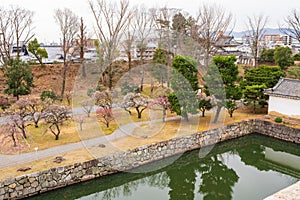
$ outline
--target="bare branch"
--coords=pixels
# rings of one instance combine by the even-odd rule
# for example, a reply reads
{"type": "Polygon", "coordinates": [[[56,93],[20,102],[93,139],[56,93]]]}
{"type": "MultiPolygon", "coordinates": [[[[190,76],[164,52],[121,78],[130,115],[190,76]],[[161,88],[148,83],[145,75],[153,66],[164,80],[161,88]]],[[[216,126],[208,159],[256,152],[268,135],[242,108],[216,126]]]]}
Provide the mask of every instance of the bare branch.
{"type": "Polygon", "coordinates": [[[284,20],[284,26],[281,28],[280,28],[282,32],[288,35],[289,35],[293,38],[299,41],[300,43],[300,13],[295,9],[290,12],[290,13],[284,20]]]}
{"type": "Polygon", "coordinates": [[[259,42],[263,36],[265,32],[265,29],[264,29],[268,20],[268,17],[265,16],[261,14],[262,15],[255,16],[255,14],[252,18],[248,16],[247,29],[247,35],[246,35],[249,45],[250,43],[250,48],[251,48],[254,60],[254,66],[256,67],[258,62],[258,58],[260,49],[260,44],[259,42]]]}

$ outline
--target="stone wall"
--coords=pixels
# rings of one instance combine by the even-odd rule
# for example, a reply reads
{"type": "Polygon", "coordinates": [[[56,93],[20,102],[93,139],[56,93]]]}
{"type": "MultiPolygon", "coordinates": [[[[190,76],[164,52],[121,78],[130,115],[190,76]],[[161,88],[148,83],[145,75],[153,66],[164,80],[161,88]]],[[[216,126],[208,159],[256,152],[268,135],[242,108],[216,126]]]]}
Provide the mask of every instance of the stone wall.
{"type": "Polygon", "coordinates": [[[296,129],[273,123],[260,120],[248,120],[218,128],[193,134],[193,135],[179,137],[149,145],[139,147],[129,151],[122,152],[109,156],[103,157],[89,161],[72,165],[56,168],[4,180],[5,181],[0,182],[0,199],[15,199],[33,195],[87,180],[121,171],[132,169],[145,164],[171,156],[180,154],[190,150],[196,149],[227,140],[239,137],[256,132],[289,141],[300,143],[300,129],[296,129]]]}
{"type": "Polygon", "coordinates": [[[253,130],[258,133],[272,137],[294,143],[300,144],[300,129],[287,126],[286,126],[283,124],[275,123],[273,122],[256,119],[253,124],[253,130]]]}

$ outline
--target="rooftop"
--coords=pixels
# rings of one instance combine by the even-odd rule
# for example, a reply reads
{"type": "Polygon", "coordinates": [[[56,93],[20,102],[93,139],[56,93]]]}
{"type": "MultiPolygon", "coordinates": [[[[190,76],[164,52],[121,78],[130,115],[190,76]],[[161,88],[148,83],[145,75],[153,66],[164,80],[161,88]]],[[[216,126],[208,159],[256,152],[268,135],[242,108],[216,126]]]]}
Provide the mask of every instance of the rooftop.
{"type": "Polygon", "coordinates": [[[287,78],[280,78],[279,82],[272,88],[265,91],[266,94],[272,96],[280,96],[288,98],[293,98],[300,99],[300,80],[287,78]]]}

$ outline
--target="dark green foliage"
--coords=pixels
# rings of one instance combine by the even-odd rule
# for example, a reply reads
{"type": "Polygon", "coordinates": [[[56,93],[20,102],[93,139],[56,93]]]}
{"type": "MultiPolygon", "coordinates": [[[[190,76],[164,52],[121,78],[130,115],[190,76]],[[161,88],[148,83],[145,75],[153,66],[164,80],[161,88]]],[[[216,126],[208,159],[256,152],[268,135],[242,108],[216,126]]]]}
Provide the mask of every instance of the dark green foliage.
{"type": "Polygon", "coordinates": [[[273,63],[275,62],[274,57],[274,55],[275,49],[263,49],[261,53],[260,54],[260,60],[258,61],[263,62],[268,62],[273,63]]]}
{"type": "Polygon", "coordinates": [[[48,58],[48,54],[45,48],[41,48],[39,43],[38,42],[38,41],[35,37],[35,39],[29,42],[28,47],[28,51],[32,53],[38,60],[42,67],[43,64],[42,61],[42,58],[48,58]]]}
{"type": "Polygon", "coordinates": [[[213,57],[213,62],[218,68],[220,74],[223,81],[224,85],[229,85],[233,84],[237,81],[238,77],[238,66],[235,64],[236,60],[235,56],[229,56],[231,57],[223,56],[217,56],[213,57]]]}
{"type": "Polygon", "coordinates": [[[231,118],[232,116],[233,118],[233,115],[234,111],[238,108],[236,103],[235,102],[231,100],[227,100],[225,104],[225,108],[226,108],[231,118]]]}
{"type": "Polygon", "coordinates": [[[31,93],[31,89],[34,85],[33,84],[33,77],[31,69],[25,62],[23,62],[19,59],[9,59],[4,65],[2,69],[3,73],[3,74],[6,79],[5,83],[7,84],[7,88],[4,91],[5,93],[10,95],[11,94],[18,99],[20,95],[26,95],[31,93]]]}
{"type": "MultiPolygon", "coordinates": [[[[181,74],[189,83],[191,88],[195,91],[198,89],[198,78],[197,61],[194,59],[190,57],[182,56],[178,55],[176,56],[175,56],[173,61],[172,64],[173,72],[181,74]]],[[[173,85],[174,85],[180,82],[180,79],[173,79],[173,85]]]]}
{"type": "Polygon", "coordinates": [[[274,57],[275,63],[281,67],[281,69],[285,69],[289,66],[293,65],[294,63],[294,61],[292,55],[292,50],[288,47],[276,47],[274,54],[274,57]]]}
{"type": "Polygon", "coordinates": [[[40,96],[40,97],[42,101],[46,101],[49,100],[54,101],[58,99],[57,95],[52,91],[50,90],[45,90],[44,92],[43,90],[40,96]]]}
{"type": "Polygon", "coordinates": [[[258,67],[247,71],[244,77],[244,81],[241,84],[243,87],[248,86],[266,84],[264,85],[268,88],[274,87],[280,78],[281,77],[282,77],[285,75],[281,69],[277,66],[268,66],[262,65],[258,67]]]}
{"type": "Polygon", "coordinates": [[[153,55],[152,62],[152,63],[156,64],[160,64],[167,65],[168,63],[168,53],[165,49],[157,48],[154,53],[153,55]]]}
{"type": "Polygon", "coordinates": [[[287,77],[289,78],[300,79],[300,67],[298,66],[291,66],[287,71],[287,77]]]}
{"type": "Polygon", "coordinates": [[[186,18],[182,15],[182,13],[178,12],[180,13],[178,13],[173,16],[172,23],[172,28],[175,32],[176,35],[176,33],[178,34],[182,34],[186,33],[187,26],[187,22],[186,18]]]}
{"type": "Polygon", "coordinates": [[[236,85],[229,85],[225,87],[226,95],[226,99],[227,99],[225,103],[225,107],[227,110],[230,116],[230,117],[234,117],[233,116],[234,111],[238,109],[236,102],[234,101],[241,99],[243,94],[241,87],[236,85]]]}
{"type": "Polygon", "coordinates": [[[258,104],[262,106],[265,105],[268,98],[268,96],[264,95],[264,89],[269,88],[271,88],[275,86],[279,80],[279,79],[285,75],[279,66],[268,66],[262,65],[258,67],[247,71],[244,77],[244,81],[241,83],[242,87],[244,90],[244,97],[246,101],[246,104],[252,104],[253,106],[253,111],[255,114],[255,108],[256,108],[258,104]]]}
{"type": "Polygon", "coordinates": [[[243,92],[244,94],[244,98],[246,106],[247,105],[252,104],[253,106],[253,113],[256,113],[256,107],[259,105],[263,105],[266,103],[266,99],[267,99],[266,95],[264,95],[264,89],[266,89],[267,88],[265,84],[260,84],[262,85],[256,85],[246,86],[243,92]]]}
{"type": "Polygon", "coordinates": [[[174,93],[168,96],[168,99],[174,112],[181,116],[187,120],[188,120],[188,113],[196,113],[198,108],[196,96],[195,92],[198,88],[198,80],[197,75],[198,71],[196,67],[198,63],[193,59],[189,57],[179,56],[175,56],[175,57],[172,63],[172,67],[171,74],[172,76],[170,81],[172,89],[173,89],[174,93]]]}
{"type": "MultiPolygon", "coordinates": [[[[226,106],[226,99],[235,105],[235,100],[241,99],[242,95],[242,91],[240,87],[236,85],[239,78],[238,75],[239,74],[238,70],[238,66],[235,64],[236,60],[235,56],[215,56],[213,59],[213,65],[208,66],[207,75],[203,78],[206,84],[205,86],[206,90],[205,92],[215,97],[217,106],[217,112],[215,117],[214,122],[217,122],[221,108],[221,107],[226,106]]],[[[232,111],[231,116],[235,109],[232,111]]]]}
{"type": "Polygon", "coordinates": [[[137,93],[141,91],[138,89],[140,89],[138,85],[134,84],[131,84],[127,82],[124,82],[121,87],[121,91],[122,95],[125,95],[129,93],[137,93]]]}
{"type": "Polygon", "coordinates": [[[200,99],[199,102],[199,109],[202,113],[202,117],[205,117],[205,111],[208,110],[209,110],[213,107],[210,99],[206,100],[207,99],[200,99]]]}
{"type": "Polygon", "coordinates": [[[273,120],[277,123],[282,123],[282,118],[281,117],[277,117],[273,120]]]}
{"type": "Polygon", "coordinates": [[[153,66],[152,69],[152,74],[162,85],[166,80],[167,82],[167,74],[168,58],[169,54],[168,53],[165,49],[157,48],[155,52],[154,53],[152,61],[153,66]]]}
{"type": "Polygon", "coordinates": [[[178,99],[174,93],[172,93],[168,95],[168,100],[171,106],[171,112],[175,112],[177,115],[181,115],[181,107],[178,99]]]}
{"type": "Polygon", "coordinates": [[[295,54],[293,57],[294,61],[300,61],[300,54],[298,53],[299,54],[295,54]]]}

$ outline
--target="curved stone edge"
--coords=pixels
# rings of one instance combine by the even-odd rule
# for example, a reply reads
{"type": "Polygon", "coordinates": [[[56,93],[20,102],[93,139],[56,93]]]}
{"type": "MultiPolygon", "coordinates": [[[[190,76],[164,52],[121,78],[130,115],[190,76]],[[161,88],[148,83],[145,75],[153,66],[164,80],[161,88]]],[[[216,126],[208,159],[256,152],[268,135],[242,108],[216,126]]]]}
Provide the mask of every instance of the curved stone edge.
{"type": "Polygon", "coordinates": [[[128,170],[133,169],[142,165],[185,152],[214,144],[253,133],[259,133],[283,140],[300,144],[300,129],[289,127],[284,125],[258,119],[252,119],[234,123],[223,127],[201,132],[186,136],[182,136],[152,144],[139,147],[132,150],[126,151],[80,163],[50,169],[5,180],[0,182],[0,200],[5,199],[18,199],[34,195],[81,182],[89,180],[106,175],[128,170]]]}
{"type": "Polygon", "coordinates": [[[284,189],[283,189],[276,193],[264,199],[265,200],[300,200],[300,181],[298,181],[298,182],[284,189]]]}

